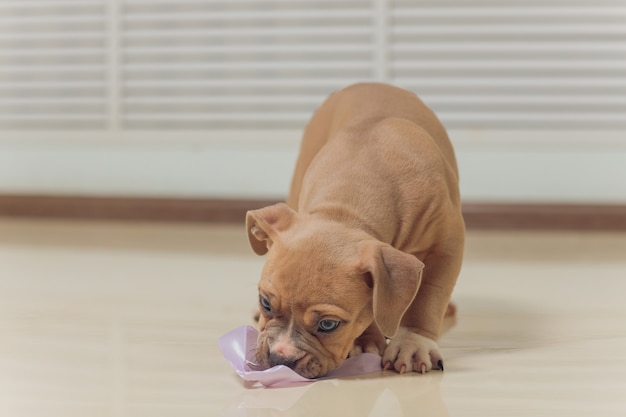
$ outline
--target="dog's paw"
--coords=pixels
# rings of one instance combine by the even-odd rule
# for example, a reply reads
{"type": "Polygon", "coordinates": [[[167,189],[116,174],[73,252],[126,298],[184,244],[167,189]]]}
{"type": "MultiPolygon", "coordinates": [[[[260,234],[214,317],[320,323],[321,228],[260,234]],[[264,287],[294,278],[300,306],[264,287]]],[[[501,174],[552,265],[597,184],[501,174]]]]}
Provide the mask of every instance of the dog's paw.
{"type": "Polygon", "coordinates": [[[354,357],[359,355],[362,353],[372,353],[383,356],[382,355],[387,345],[385,338],[377,328],[367,330],[355,340],[354,346],[347,357],[354,357]]]}
{"type": "Polygon", "coordinates": [[[398,373],[413,372],[425,373],[433,369],[438,369],[443,370],[443,357],[436,342],[431,339],[408,330],[404,328],[400,328],[396,337],[391,340],[384,352],[382,362],[385,369],[395,369],[398,373]]]}

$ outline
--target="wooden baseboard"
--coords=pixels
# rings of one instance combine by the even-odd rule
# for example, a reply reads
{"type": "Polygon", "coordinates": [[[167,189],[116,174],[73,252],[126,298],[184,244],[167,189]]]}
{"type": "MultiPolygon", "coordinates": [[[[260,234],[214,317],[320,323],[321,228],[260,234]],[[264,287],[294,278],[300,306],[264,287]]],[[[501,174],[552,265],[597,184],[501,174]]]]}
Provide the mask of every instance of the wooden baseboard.
{"type": "Polygon", "coordinates": [[[473,229],[520,229],[555,230],[583,230],[626,231],[626,205],[563,204],[464,204],[463,213],[467,227],[473,229]]]}
{"type": "MultiPolygon", "coordinates": [[[[105,197],[40,196],[9,195],[0,195],[0,217],[74,219],[151,221],[240,223],[244,221],[246,211],[275,203],[275,200],[147,198],[105,197]]],[[[468,203],[462,207],[468,229],[524,229],[557,230],[626,230],[626,205],[534,204],[484,204],[468,203]]]]}
{"type": "Polygon", "coordinates": [[[247,210],[263,207],[275,203],[275,200],[203,199],[106,197],[44,196],[0,195],[0,216],[9,217],[69,219],[118,220],[147,221],[186,222],[211,222],[226,223],[243,222],[247,210]]]}

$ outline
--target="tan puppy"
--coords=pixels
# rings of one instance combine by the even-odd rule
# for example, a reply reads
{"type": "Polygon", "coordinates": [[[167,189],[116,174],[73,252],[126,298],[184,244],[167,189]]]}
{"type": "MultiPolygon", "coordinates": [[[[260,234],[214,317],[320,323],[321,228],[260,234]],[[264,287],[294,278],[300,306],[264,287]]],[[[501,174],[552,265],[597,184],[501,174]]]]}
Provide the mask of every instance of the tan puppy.
{"type": "Polygon", "coordinates": [[[265,368],[283,363],[305,377],[318,377],[335,368],[350,355],[371,351],[383,355],[383,366],[401,372],[443,369],[443,360],[437,342],[452,291],[461,267],[464,238],[464,225],[461,213],[457,169],[453,150],[444,129],[434,114],[413,93],[384,84],[356,84],[332,94],[315,113],[305,131],[287,204],[282,203],[248,212],[246,220],[250,243],[256,253],[268,255],[259,284],[260,320],[257,359],[265,368]]]}

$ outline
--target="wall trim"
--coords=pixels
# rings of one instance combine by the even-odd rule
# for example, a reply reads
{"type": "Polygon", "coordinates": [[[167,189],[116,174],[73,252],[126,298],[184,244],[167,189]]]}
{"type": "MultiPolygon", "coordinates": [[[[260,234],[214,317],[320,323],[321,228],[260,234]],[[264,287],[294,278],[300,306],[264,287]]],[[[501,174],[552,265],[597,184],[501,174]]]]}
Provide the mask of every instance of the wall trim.
{"type": "Polygon", "coordinates": [[[469,203],[463,205],[463,214],[468,228],[475,229],[524,229],[547,230],[577,230],[626,231],[626,205],[610,204],[559,204],[541,203],[531,204],[509,203],[505,204],[487,203],[469,203]]]}
{"type": "Polygon", "coordinates": [[[34,218],[109,220],[154,221],[177,222],[205,222],[228,223],[243,222],[247,210],[258,208],[275,203],[277,200],[220,199],[147,198],[125,197],[42,196],[28,195],[0,195],[0,216],[9,217],[34,218]]]}
{"type": "MultiPolygon", "coordinates": [[[[0,195],[0,216],[15,218],[31,218],[136,221],[241,223],[244,221],[246,211],[275,203],[277,200],[249,199],[192,199],[168,198],[102,197],[24,195],[0,195]]],[[[462,207],[468,229],[528,229],[551,230],[626,230],[626,205],[588,204],[567,204],[467,203],[462,207]]]]}

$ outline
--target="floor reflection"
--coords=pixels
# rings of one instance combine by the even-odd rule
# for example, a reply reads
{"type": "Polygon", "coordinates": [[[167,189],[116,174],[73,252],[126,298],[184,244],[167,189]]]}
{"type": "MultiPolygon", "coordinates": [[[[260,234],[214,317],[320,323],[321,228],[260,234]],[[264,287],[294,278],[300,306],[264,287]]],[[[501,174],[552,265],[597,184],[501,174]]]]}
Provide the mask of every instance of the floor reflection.
{"type": "Polygon", "coordinates": [[[440,391],[440,384],[445,375],[440,372],[434,372],[424,375],[414,373],[399,375],[393,372],[382,372],[356,378],[327,380],[295,387],[267,389],[248,389],[239,398],[223,411],[222,416],[227,417],[296,416],[383,416],[387,417],[404,416],[414,416],[418,407],[421,415],[432,417],[449,416],[440,391]]]}

